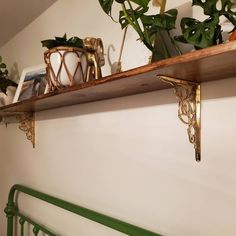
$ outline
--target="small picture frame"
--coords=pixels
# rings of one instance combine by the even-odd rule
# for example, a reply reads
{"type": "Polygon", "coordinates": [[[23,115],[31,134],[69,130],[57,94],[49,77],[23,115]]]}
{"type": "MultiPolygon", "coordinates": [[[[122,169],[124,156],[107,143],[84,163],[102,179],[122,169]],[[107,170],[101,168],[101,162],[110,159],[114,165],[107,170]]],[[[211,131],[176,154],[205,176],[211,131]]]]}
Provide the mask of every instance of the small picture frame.
{"type": "Polygon", "coordinates": [[[36,96],[47,93],[48,87],[46,77],[46,67],[43,63],[42,65],[32,66],[34,67],[25,68],[22,72],[18,85],[13,101],[13,103],[14,103],[28,99],[29,99],[36,96]]]}

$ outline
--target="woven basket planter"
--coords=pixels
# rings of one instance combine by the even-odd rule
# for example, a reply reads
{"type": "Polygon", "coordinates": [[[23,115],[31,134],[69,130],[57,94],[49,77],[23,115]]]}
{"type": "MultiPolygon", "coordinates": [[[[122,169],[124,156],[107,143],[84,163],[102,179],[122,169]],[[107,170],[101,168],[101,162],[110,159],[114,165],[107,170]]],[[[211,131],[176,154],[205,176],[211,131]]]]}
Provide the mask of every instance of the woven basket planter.
{"type": "Polygon", "coordinates": [[[47,70],[47,78],[49,87],[49,91],[53,91],[57,89],[63,88],[67,86],[71,86],[85,82],[86,78],[87,64],[86,51],[82,49],[78,48],[70,47],[57,47],[47,50],[44,54],[44,59],[46,64],[47,70]]]}

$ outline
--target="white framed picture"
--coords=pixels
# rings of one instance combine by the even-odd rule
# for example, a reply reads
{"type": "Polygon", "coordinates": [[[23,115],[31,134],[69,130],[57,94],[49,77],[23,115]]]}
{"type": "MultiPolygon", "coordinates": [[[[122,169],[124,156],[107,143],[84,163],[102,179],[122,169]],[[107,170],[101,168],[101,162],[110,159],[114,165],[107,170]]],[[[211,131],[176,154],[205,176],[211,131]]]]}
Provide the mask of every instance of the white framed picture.
{"type": "Polygon", "coordinates": [[[48,85],[47,87],[46,72],[46,66],[43,64],[35,66],[26,68],[22,71],[22,72],[18,85],[13,101],[13,103],[28,99],[32,97],[47,93],[48,85]]]}

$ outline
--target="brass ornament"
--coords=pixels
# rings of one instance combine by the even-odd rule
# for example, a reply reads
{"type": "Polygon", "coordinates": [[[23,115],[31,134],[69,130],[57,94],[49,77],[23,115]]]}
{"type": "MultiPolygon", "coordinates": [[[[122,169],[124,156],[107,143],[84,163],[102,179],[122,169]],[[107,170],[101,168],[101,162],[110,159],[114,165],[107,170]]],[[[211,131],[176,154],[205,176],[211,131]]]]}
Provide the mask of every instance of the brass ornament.
{"type": "Polygon", "coordinates": [[[201,160],[201,156],[200,129],[201,129],[200,125],[201,115],[200,116],[201,111],[200,84],[188,81],[181,80],[165,76],[156,76],[162,81],[170,84],[174,87],[175,93],[178,100],[178,116],[181,121],[188,126],[187,130],[189,138],[190,143],[194,144],[195,153],[195,157],[198,162],[201,160]]]}
{"type": "Polygon", "coordinates": [[[98,79],[102,77],[101,67],[105,65],[104,50],[103,44],[101,39],[99,38],[87,37],[83,40],[84,43],[84,47],[86,51],[87,61],[88,64],[87,69],[85,82],[87,82],[91,80],[98,79]]]}
{"type": "Polygon", "coordinates": [[[18,115],[17,113],[16,118],[19,122],[19,129],[23,131],[25,133],[28,140],[32,142],[33,148],[35,148],[35,121],[34,112],[24,112],[19,114],[18,115]]]}

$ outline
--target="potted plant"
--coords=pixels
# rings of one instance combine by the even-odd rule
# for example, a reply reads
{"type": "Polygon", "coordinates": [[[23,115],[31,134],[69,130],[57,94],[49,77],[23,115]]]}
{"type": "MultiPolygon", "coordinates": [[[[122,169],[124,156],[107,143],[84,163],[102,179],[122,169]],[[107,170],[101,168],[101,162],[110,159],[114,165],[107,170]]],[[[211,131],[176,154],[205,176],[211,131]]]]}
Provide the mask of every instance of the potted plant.
{"type": "Polygon", "coordinates": [[[47,74],[49,87],[49,91],[62,88],[66,86],[70,86],[90,81],[90,80],[99,79],[102,75],[101,67],[105,65],[104,50],[102,40],[103,39],[91,37],[87,37],[83,40],[77,37],[67,38],[66,34],[62,37],[55,37],[55,39],[50,39],[41,41],[43,47],[47,47],[48,49],[44,55],[45,62],[47,66],[47,74]]]}
{"type": "Polygon", "coordinates": [[[5,63],[3,63],[2,58],[0,55],[0,105],[3,106],[8,104],[12,102],[15,91],[17,84],[13,81],[9,79],[7,67],[5,63]]]}
{"type": "Polygon", "coordinates": [[[234,5],[231,0],[193,0],[192,3],[193,6],[200,6],[203,10],[204,14],[209,17],[202,22],[197,20],[198,19],[184,17],[181,21],[181,27],[183,35],[175,37],[176,40],[184,43],[188,43],[193,45],[196,49],[200,49],[219,44],[223,43],[222,28],[220,24],[220,17],[223,16],[228,19],[228,21],[232,23],[232,32],[236,26],[236,13],[232,8],[234,5]],[[220,7],[216,4],[221,3],[220,7]]]}
{"type": "Polygon", "coordinates": [[[72,37],[68,39],[66,34],[62,37],[55,37],[55,39],[50,39],[41,41],[43,47],[46,47],[48,50],[44,53],[44,57],[47,68],[47,74],[49,86],[49,91],[61,88],[66,86],[70,86],[81,83],[85,81],[85,76],[87,64],[86,56],[84,48],[83,40],[77,37],[72,37]]]}
{"type": "Polygon", "coordinates": [[[170,31],[175,28],[176,18],[178,13],[176,9],[172,9],[164,12],[166,0],[156,0],[155,2],[161,6],[160,14],[150,15],[148,14],[149,4],[152,0],[98,0],[101,6],[105,13],[113,19],[113,17],[111,14],[112,8],[114,4],[120,4],[119,22],[122,29],[123,29],[129,25],[137,32],[139,36],[139,40],[153,53],[152,61],[158,60],[170,57],[171,55],[163,38],[163,34],[167,34],[174,48],[178,54],[182,54],[177,44],[170,34],[170,31]]]}

